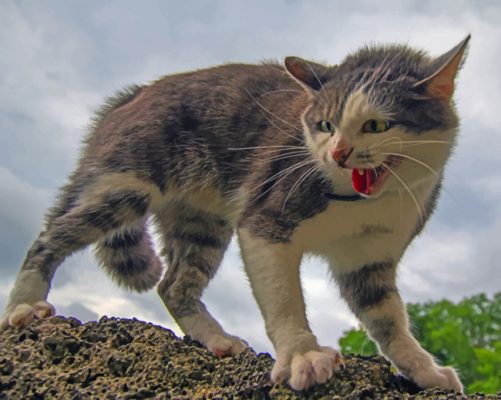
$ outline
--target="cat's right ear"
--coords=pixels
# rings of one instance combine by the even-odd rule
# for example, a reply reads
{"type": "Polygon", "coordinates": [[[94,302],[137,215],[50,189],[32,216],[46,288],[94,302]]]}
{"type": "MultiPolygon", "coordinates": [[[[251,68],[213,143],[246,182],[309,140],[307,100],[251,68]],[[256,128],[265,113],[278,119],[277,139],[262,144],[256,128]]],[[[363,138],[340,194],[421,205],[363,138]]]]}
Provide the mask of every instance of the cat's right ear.
{"type": "Polygon", "coordinates": [[[454,91],[454,81],[458,71],[463,63],[465,57],[465,53],[470,39],[470,34],[463,41],[446,53],[439,57],[434,62],[435,71],[428,77],[413,85],[417,88],[424,87],[426,95],[432,98],[436,98],[446,101],[450,101],[454,91]]]}
{"type": "Polygon", "coordinates": [[[290,75],[309,91],[317,92],[321,90],[322,86],[328,79],[326,73],[329,68],[323,65],[304,60],[298,57],[285,57],[284,64],[286,69],[290,75]]]}

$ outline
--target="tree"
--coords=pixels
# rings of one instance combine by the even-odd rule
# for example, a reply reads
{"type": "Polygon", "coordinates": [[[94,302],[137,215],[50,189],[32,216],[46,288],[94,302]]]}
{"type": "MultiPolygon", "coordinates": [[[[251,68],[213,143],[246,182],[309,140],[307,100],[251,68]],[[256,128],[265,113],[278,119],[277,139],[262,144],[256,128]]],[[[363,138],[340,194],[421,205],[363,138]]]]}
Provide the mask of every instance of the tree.
{"type": "MultiPolygon", "coordinates": [[[[458,369],[463,383],[469,393],[477,392],[494,393],[501,390],[501,293],[497,293],[492,299],[482,293],[463,300],[456,304],[446,300],[421,304],[407,304],[413,332],[423,347],[436,357],[444,365],[451,365],[458,369]]],[[[376,345],[368,338],[363,330],[351,329],[340,340],[340,345],[343,352],[352,354],[367,355],[377,354],[376,345]]]]}

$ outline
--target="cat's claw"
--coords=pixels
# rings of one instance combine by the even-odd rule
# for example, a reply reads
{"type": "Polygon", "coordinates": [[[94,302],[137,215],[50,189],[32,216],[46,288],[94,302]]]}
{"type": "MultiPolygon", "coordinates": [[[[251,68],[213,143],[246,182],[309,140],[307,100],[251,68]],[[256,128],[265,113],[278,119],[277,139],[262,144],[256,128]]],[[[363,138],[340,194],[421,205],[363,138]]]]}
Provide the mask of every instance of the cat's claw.
{"type": "Polygon", "coordinates": [[[436,366],[435,368],[422,372],[410,377],[417,385],[423,388],[429,388],[438,387],[442,389],[454,390],[454,391],[462,393],[463,389],[462,385],[454,368],[448,367],[436,366]]]}
{"type": "Polygon", "coordinates": [[[271,372],[271,378],[274,383],[279,383],[287,380],[291,388],[295,390],[304,390],[316,384],[320,384],[324,383],[331,378],[336,370],[343,365],[342,358],[339,352],[328,347],[322,347],[317,350],[309,351],[305,353],[298,353],[294,354],[289,362],[277,355],[277,360],[271,372]]]}
{"type": "Polygon", "coordinates": [[[10,326],[20,329],[25,327],[31,323],[35,319],[43,319],[55,315],[55,308],[49,303],[45,301],[39,301],[31,305],[26,303],[17,305],[12,311],[7,313],[0,321],[0,329],[5,329],[10,326]]]}
{"type": "Polygon", "coordinates": [[[218,357],[222,357],[234,355],[238,354],[245,350],[249,345],[243,340],[235,336],[218,334],[216,334],[211,336],[207,342],[207,346],[208,350],[218,357]]]}

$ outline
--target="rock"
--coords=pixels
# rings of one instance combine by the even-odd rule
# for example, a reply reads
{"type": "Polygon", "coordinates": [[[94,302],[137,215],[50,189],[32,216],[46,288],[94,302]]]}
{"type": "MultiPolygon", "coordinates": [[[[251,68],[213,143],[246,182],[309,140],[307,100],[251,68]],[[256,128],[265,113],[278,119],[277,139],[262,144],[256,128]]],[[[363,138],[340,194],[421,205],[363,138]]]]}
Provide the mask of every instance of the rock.
{"type": "Polygon", "coordinates": [[[268,378],[273,362],[269,354],[257,354],[249,349],[235,357],[217,358],[209,353],[199,344],[189,338],[179,339],[169,330],[139,321],[103,317],[100,321],[83,324],[73,318],[54,317],[46,320],[35,321],[28,327],[20,331],[10,328],[0,333],[0,399],[39,399],[60,398],[76,400],[93,398],[108,399],[317,399],[494,399],[499,397],[480,395],[464,396],[442,390],[430,390],[420,391],[411,383],[400,377],[394,375],[388,362],[380,357],[345,357],[345,365],[327,384],[314,387],[305,392],[294,392],[285,385],[273,385],[268,378]]]}

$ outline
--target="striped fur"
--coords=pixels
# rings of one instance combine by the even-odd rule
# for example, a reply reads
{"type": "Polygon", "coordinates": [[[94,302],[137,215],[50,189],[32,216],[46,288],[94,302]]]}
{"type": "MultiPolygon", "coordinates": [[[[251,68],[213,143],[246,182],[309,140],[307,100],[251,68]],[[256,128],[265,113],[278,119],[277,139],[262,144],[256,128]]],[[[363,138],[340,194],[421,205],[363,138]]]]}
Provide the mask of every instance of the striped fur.
{"type": "Polygon", "coordinates": [[[146,219],[142,219],[135,225],[112,232],[96,243],[95,253],[97,258],[101,265],[108,273],[116,283],[127,288],[140,292],[148,290],[155,286],[161,278],[162,270],[162,263],[156,254],[154,249],[152,240],[147,230],[146,219]]]}

